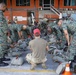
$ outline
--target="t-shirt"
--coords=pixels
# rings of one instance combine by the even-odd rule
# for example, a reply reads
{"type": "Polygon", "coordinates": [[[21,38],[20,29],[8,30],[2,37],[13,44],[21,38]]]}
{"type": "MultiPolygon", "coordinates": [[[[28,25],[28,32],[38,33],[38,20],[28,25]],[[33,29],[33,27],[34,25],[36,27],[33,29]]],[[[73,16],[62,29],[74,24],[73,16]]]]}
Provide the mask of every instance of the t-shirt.
{"type": "Polygon", "coordinates": [[[46,42],[45,40],[41,38],[37,38],[29,42],[29,45],[32,50],[32,59],[33,57],[35,61],[36,60],[40,62],[41,61],[45,58],[46,54],[46,46],[48,46],[47,40],[46,42]]]}

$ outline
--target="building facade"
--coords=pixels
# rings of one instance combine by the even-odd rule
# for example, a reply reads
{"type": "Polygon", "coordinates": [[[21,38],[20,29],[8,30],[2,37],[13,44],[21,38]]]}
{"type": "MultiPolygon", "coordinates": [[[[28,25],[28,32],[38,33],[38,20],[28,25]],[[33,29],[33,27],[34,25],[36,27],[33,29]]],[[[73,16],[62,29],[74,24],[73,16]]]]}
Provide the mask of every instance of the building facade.
{"type": "Polygon", "coordinates": [[[28,24],[28,20],[30,19],[31,21],[32,18],[36,18],[34,19],[38,21],[40,19],[45,17],[50,18],[58,18],[58,15],[55,13],[66,11],[75,11],[76,7],[76,0],[3,0],[6,4],[8,9],[9,10],[5,12],[5,15],[8,20],[15,20],[13,19],[17,18],[17,23],[22,24],[28,24]]]}

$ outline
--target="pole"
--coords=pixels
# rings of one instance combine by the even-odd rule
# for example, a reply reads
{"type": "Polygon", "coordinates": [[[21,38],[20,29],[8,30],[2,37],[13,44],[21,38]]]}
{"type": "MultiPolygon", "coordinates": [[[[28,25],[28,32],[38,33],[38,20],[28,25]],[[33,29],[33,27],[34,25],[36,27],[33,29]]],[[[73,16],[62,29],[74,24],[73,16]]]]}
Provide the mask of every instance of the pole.
{"type": "Polygon", "coordinates": [[[13,22],[13,15],[12,11],[13,13],[12,8],[12,0],[10,0],[10,5],[11,3],[10,10],[11,22],[13,22]]]}

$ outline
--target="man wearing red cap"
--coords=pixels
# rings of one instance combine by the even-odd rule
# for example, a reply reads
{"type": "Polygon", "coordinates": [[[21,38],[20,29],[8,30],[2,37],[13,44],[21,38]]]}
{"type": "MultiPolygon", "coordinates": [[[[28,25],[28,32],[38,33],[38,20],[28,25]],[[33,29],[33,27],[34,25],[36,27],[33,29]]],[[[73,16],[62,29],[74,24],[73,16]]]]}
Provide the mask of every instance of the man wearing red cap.
{"type": "Polygon", "coordinates": [[[45,63],[47,60],[46,56],[46,52],[49,48],[48,49],[48,45],[47,41],[43,40],[45,39],[40,38],[40,34],[41,34],[39,29],[36,29],[33,31],[35,39],[33,39],[33,40],[29,42],[29,46],[32,52],[32,53],[27,54],[26,59],[30,64],[31,62],[31,70],[34,69],[37,64],[41,63],[43,68],[46,68],[46,64],[45,63]]]}

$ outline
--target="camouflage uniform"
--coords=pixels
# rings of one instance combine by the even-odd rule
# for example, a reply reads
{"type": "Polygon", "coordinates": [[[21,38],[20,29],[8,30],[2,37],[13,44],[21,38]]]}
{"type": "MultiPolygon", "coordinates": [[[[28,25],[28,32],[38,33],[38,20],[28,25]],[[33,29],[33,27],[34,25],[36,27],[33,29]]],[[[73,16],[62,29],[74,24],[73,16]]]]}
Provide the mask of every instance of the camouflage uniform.
{"type": "Polygon", "coordinates": [[[11,37],[13,43],[14,41],[13,42],[14,35],[12,25],[13,24],[8,24],[9,29],[11,32],[11,37]]]}
{"type": "Polygon", "coordinates": [[[22,28],[22,34],[24,39],[28,38],[28,37],[30,34],[30,28],[28,26],[24,31],[22,28]]]}
{"type": "Polygon", "coordinates": [[[55,35],[57,40],[60,41],[61,40],[63,42],[60,43],[59,41],[58,46],[59,49],[63,49],[64,45],[66,41],[64,37],[64,35],[62,29],[59,27],[58,26],[56,23],[51,22],[48,26],[50,26],[52,29],[55,35]]]}
{"type": "Polygon", "coordinates": [[[61,43],[59,43],[60,47],[60,49],[64,49],[65,44],[67,43],[66,40],[65,36],[64,35],[63,30],[60,26],[59,28],[60,32],[61,32],[60,37],[61,43]]]}
{"type": "Polygon", "coordinates": [[[0,58],[2,58],[3,57],[5,52],[7,51],[5,51],[7,48],[7,36],[6,35],[8,28],[7,22],[4,16],[2,11],[0,9],[0,58]]]}
{"type": "Polygon", "coordinates": [[[7,43],[10,44],[12,43],[11,36],[11,31],[9,29],[7,32],[7,43]]]}
{"type": "Polygon", "coordinates": [[[34,26],[35,28],[33,29],[39,28],[41,30],[41,34],[44,36],[46,36],[47,30],[47,26],[48,24],[46,20],[48,19],[44,19],[40,24],[39,26],[34,26]]]}
{"type": "Polygon", "coordinates": [[[60,35],[61,37],[61,31],[59,29],[58,25],[55,23],[51,22],[51,23],[47,25],[50,26],[55,34],[57,38],[57,40],[60,40],[61,39],[60,35]]]}
{"type": "Polygon", "coordinates": [[[73,36],[71,44],[68,48],[69,54],[68,53],[69,60],[73,60],[75,55],[76,55],[76,23],[72,22],[69,24],[63,23],[62,26],[63,30],[67,30],[70,36],[71,34],[73,36]]]}
{"type": "Polygon", "coordinates": [[[23,25],[20,29],[21,32],[22,30],[22,35],[24,39],[28,38],[29,34],[30,36],[30,31],[31,31],[29,26],[28,25],[26,29],[23,29],[23,25]]]}
{"type": "Polygon", "coordinates": [[[17,42],[19,39],[18,31],[21,31],[22,25],[15,24],[11,24],[10,23],[9,28],[11,31],[12,35],[11,36],[12,41],[13,39],[13,42],[17,42]]]}

